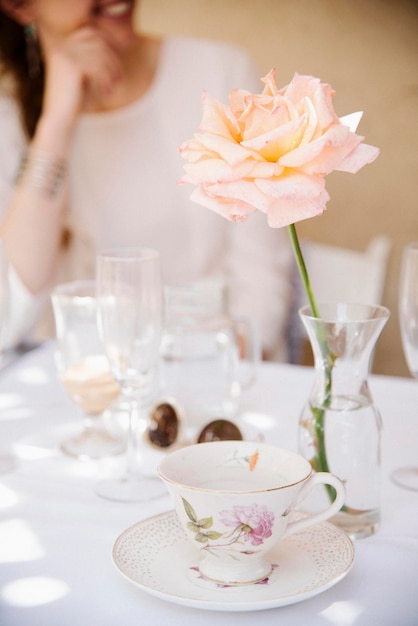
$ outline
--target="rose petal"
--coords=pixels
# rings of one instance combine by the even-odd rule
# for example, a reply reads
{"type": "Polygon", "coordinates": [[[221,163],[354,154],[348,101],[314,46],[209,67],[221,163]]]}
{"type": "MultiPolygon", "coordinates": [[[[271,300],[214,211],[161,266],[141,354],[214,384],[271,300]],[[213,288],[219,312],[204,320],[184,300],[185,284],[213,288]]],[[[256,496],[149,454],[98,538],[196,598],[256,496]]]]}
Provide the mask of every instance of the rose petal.
{"type": "Polygon", "coordinates": [[[270,197],[272,201],[268,213],[268,222],[270,226],[277,228],[285,226],[298,221],[316,216],[321,214],[325,211],[329,196],[325,189],[325,182],[323,178],[319,176],[306,176],[302,174],[293,174],[288,176],[270,180],[257,181],[257,185],[261,191],[270,197]]]}
{"type": "Polygon", "coordinates": [[[207,193],[207,191],[203,185],[198,185],[193,191],[190,197],[192,201],[214,211],[224,217],[232,221],[237,221],[236,216],[242,218],[238,221],[245,221],[248,215],[255,210],[251,205],[231,199],[227,199],[220,197],[215,197],[207,193]]]}
{"type": "Polygon", "coordinates": [[[299,144],[303,137],[303,132],[306,125],[306,117],[303,116],[286,124],[280,125],[268,132],[255,137],[252,139],[242,142],[241,145],[250,149],[258,153],[264,158],[270,161],[278,161],[281,157],[293,151],[299,144]]]}
{"type": "Polygon", "coordinates": [[[274,68],[273,68],[261,79],[265,86],[263,90],[263,95],[274,96],[278,91],[275,79],[276,72],[274,68]]]}
{"type": "Polygon", "coordinates": [[[300,116],[291,102],[281,96],[277,96],[266,103],[261,99],[254,97],[248,98],[248,106],[240,115],[238,120],[241,130],[242,140],[245,141],[275,130],[282,125],[286,124],[300,116]]]}
{"type": "Polygon", "coordinates": [[[321,85],[320,79],[309,75],[304,75],[297,73],[295,73],[290,83],[278,91],[282,94],[294,102],[298,102],[306,97],[311,97],[321,85]]]}
{"type": "Polygon", "coordinates": [[[235,118],[239,118],[249,105],[248,99],[253,99],[254,95],[247,91],[240,89],[234,89],[230,92],[229,97],[230,109],[231,113],[235,118]]]}
{"type": "Polygon", "coordinates": [[[208,133],[203,134],[194,135],[202,145],[205,150],[209,150],[214,156],[218,156],[224,159],[228,164],[235,165],[250,157],[260,161],[262,161],[262,157],[256,153],[240,145],[221,136],[208,133]]]}
{"type": "Polygon", "coordinates": [[[211,150],[207,150],[199,140],[193,139],[181,145],[179,149],[184,159],[190,162],[196,162],[202,159],[207,158],[211,158],[214,154],[211,150]]]}
{"type": "Polygon", "coordinates": [[[314,106],[312,102],[309,98],[305,98],[304,103],[306,110],[305,117],[307,120],[306,128],[305,128],[302,139],[300,143],[303,145],[308,143],[315,139],[319,136],[320,132],[318,121],[318,116],[314,106]]]}
{"type": "Polygon", "coordinates": [[[264,180],[266,183],[271,179],[256,179],[255,181],[245,180],[240,180],[211,185],[206,187],[207,193],[215,197],[223,198],[229,202],[233,201],[247,205],[264,213],[268,212],[271,202],[274,200],[262,191],[257,182],[264,180]]]}
{"type": "Polygon", "coordinates": [[[198,130],[223,136],[228,139],[231,140],[239,141],[239,128],[235,119],[227,114],[227,108],[214,98],[213,98],[205,90],[202,95],[203,105],[203,113],[201,122],[198,130]]]}
{"type": "Polygon", "coordinates": [[[380,153],[379,149],[373,146],[366,144],[359,144],[353,151],[349,153],[335,169],[341,171],[352,173],[356,173],[358,171],[365,165],[374,161],[380,153]]]}
{"type": "Polygon", "coordinates": [[[323,83],[317,78],[307,75],[301,75],[296,72],[290,84],[278,91],[295,103],[300,102],[305,98],[309,98],[312,102],[314,107],[317,112],[318,119],[318,123],[321,129],[325,129],[330,125],[338,122],[338,118],[334,110],[332,103],[332,98],[336,92],[327,84],[323,83]]]}
{"type": "Polygon", "coordinates": [[[182,180],[182,182],[191,182],[195,184],[208,183],[219,183],[247,178],[269,178],[273,176],[278,176],[283,172],[284,168],[280,165],[276,163],[264,162],[257,162],[252,159],[248,159],[232,167],[222,159],[218,158],[205,158],[196,163],[185,164],[184,168],[187,173],[187,180],[182,180]]]}
{"type": "Polygon", "coordinates": [[[279,159],[279,163],[285,167],[301,169],[305,174],[319,174],[325,176],[340,165],[348,154],[362,141],[362,138],[350,132],[347,127],[340,125],[332,127],[321,137],[307,144],[301,146],[290,152],[279,159]]]}
{"type": "Polygon", "coordinates": [[[334,109],[332,101],[335,91],[327,84],[318,85],[311,97],[311,100],[317,114],[318,120],[318,125],[321,129],[325,129],[334,124],[338,124],[339,119],[334,109]]]}

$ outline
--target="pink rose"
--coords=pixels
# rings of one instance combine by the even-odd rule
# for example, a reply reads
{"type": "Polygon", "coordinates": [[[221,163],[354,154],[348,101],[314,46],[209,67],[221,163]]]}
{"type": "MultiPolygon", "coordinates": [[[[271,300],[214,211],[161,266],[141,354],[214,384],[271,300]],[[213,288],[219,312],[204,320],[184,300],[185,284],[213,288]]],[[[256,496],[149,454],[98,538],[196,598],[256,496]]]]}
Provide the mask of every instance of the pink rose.
{"type": "Polygon", "coordinates": [[[354,173],[378,156],[379,149],[362,143],[363,137],[354,134],[361,115],[356,114],[339,120],[331,104],[334,92],[330,86],[313,77],[296,74],[290,84],[278,91],[275,82],[275,73],[272,69],[262,80],[266,86],[261,94],[253,94],[240,89],[233,90],[229,97],[229,106],[225,106],[205,93],[203,97],[203,118],[197,134],[179,149],[187,162],[185,166],[186,173],[179,182],[196,184],[191,199],[233,221],[242,221],[255,209],[267,214],[269,226],[280,227],[324,213],[329,196],[325,188],[325,176],[334,170],[354,173]]]}
{"type": "Polygon", "coordinates": [[[244,534],[244,540],[248,541],[253,545],[261,545],[272,533],[272,528],[274,521],[274,514],[265,506],[260,506],[255,504],[247,506],[234,506],[231,511],[224,510],[219,513],[220,520],[224,525],[238,529],[244,534]]]}

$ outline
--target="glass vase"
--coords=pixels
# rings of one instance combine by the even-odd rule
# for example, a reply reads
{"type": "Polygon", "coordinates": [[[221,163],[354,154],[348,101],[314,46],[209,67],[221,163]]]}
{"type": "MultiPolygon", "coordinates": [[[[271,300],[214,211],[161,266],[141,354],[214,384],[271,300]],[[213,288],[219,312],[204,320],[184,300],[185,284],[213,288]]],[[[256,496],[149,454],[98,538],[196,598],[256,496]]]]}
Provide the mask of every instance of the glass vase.
{"type": "MultiPolygon", "coordinates": [[[[373,401],[368,382],[372,355],[377,340],[389,316],[389,310],[381,306],[342,303],[324,304],[318,303],[321,318],[313,317],[309,305],[300,309],[299,314],[308,334],[313,351],[315,379],[309,398],[301,414],[299,425],[299,451],[311,464],[316,471],[331,471],[345,483],[346,497],[344,506],[331,521],[343,529],[353,538],[371,535],[378,530],[380,517],[381,416],[373,401]]],[[[329,488],[308,504],[313,512],[335,496],[329,488]]]]}

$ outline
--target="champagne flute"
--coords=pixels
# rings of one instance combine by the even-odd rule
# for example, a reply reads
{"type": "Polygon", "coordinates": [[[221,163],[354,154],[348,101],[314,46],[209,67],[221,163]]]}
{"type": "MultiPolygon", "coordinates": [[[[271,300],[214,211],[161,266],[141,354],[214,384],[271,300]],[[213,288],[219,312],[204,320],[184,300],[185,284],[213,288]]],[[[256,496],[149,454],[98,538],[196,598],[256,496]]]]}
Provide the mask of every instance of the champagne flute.
{"type": "MultiPolygon", "coordinates": [[[[10,298],[8,276],[8,263],[3,243],[0,241],[0,367],[2,364],[3,358],[3,354],[6,348],[7,340],[7,334],[9,315],[10,298]]],[[[0,474],[10,471],[16,467],[16,460],[13,454],[7,451],[6,451],[0,453],[0,474]]]]}
{"type": "Polygon", "coordinates": [[[84,416],[84,428],[79,434],[62,442],[60,447],[63,452],[73,457],[84,459],[97,459],[122,453],[126,445],[122,439],[110,433],[104,426],[102,417],[104,412],[120,395],[120,389],[113,377],[98,333],[97,322],[96,292],[95,281],[75,281],[59,285],[54,289],[51,295],[56,326],[56,342],[55,359],[61,383],[73,401],[82,409],[84,416]]]}
{"type": "MultiPolygon", "coordinates": [[[[404,247],[401,266],[399,290],[399,318],[402,342],[405,356],[411,375],[418,381],[418,241],[409,244],[404,247]]],[[[393,478],[396,483],[401,486],[418,492],[418,465],[414,467],[403,467],[396,470],[393,474],[393,478]]]]}
{"type": "Polygon", "coordinates": [[[102,252],[98,257],[97,273],[98,317],[99,330],[113,375],[121,388],[123,396],[129,404],[128,444],[125,474],[121,477],[104,479],[96,484],[96,493],[101,496],[116,501],[146,501],[166,494],[166,489],[158,477],[138,475],[137,442],[148,426],[147,408],[154,390],[162,330],[163,293],[159,252],[149,248],[120,248],[102,252]]]}

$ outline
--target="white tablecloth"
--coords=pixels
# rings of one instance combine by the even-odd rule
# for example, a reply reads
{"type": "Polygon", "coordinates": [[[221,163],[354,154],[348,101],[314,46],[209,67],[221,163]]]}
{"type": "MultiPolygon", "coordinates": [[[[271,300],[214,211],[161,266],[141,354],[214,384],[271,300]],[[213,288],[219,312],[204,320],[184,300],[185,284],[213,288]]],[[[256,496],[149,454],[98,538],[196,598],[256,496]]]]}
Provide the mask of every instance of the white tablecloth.
{"type": "MultiPolygon", "coordinates": [[[[200,626],[216,623],[244,626],[249,623],[312,626],[410,626],[418,624],[418,493],[399,488],[390,479],[391,471],[399,465],[418,463],[418,386],[413,380],[376,376],[371,378],[371,389],[384,421],[382,517],[381,528],[375,536],[355,541],[356,558],[353,568],[342,581],[315,597],[290,606],[254,612],[214,612],[177,605],[149,595],[123,578],[111,562],[112,547],[120,533],[138,521],[172,508],[168,496],[146,504],[121,504],[99,498],[92,489],[98,477],[115,470],[111,462],[81,462],[67,458],[59,452],[57,444],[67,431],[80,425],[79,416],[57,380],[52,355],[52,345],[48,344],[26,356],[0,374],[0,447],[13,446],[19,461],[17,469],[0,477],[0,625],[7,626],[159,625],[163,623],[200,626]]],[[[269,442],[296,450],[298,414],[309,393],[313,378],[312,369],[285,365],[261,364],[258,383],[242,398],[242,409],[248,425],[257,413],[260,417],[249,427],[261,430],[269,442]]],[[[155,462],[152,455],[147,463],[155,462]]]]}

